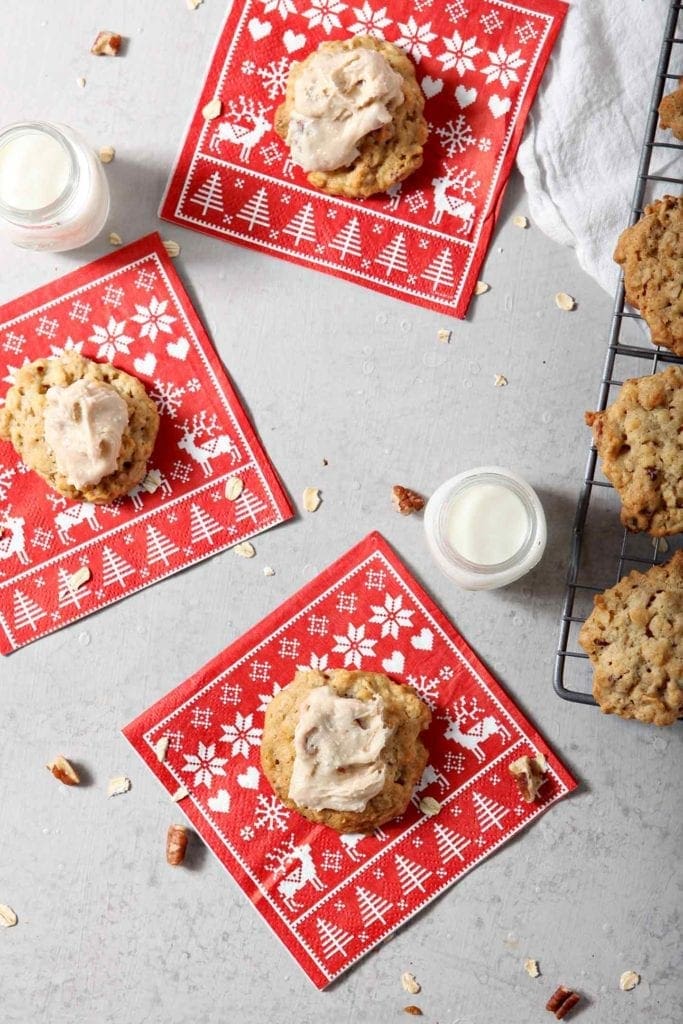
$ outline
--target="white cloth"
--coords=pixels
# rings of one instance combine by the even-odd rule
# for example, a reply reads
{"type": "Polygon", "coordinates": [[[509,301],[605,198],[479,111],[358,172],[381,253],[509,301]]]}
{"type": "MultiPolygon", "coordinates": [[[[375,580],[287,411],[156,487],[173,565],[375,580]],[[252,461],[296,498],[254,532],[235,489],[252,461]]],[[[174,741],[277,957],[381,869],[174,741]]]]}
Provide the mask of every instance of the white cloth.
{"type": "MultiPolygon", "coordinates": [[[[532,221],[551,238],[575,248],[580,265],[610,293],[615,289],[619,270],[611,258],[619,232],[627,225],[669,2],[665,0],[573,0],[538,94],[516,162],[524,177],[532,221]]],[[[682,176],[680,150],[654,150],[651,172],[668,173],[682,176]]],[[[676,186],[658,182],[654,195],[680,192],[676,186]]],[[[659,133],[662,140],[671,140],[670,133],[659,133]]]]}

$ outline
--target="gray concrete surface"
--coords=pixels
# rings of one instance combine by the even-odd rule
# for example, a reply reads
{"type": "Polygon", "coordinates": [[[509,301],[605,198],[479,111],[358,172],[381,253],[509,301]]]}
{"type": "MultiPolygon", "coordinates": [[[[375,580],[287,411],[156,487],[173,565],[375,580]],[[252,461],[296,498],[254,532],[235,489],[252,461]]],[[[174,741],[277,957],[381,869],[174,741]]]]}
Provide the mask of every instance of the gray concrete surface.
{"type": "MultiPolygon", "coordinates": [[[[258,559],[244,562],[228,552],[18,652],[0,664],[0,899],[17,909],[20,925],[0,932],[0,1019],[7,1024],[244,1024],[360,1024],[404,1019],[400,972],[411,968],[423,983],[419,1003],[429,1024],[543,1024],[545,999],[558,983],[578,986],[586,996],[581,1023],[680,1022],[681,730],[654,731],[558,701],[550,687],[570,523],[588,441],[581,417],[596,395],[611,302],[577,267],[572,253],[510,223],[513,213],[526,212],[522,184],[513,178],[483,276],[492,286],[461,323],[191,232],[161,227],[183,245],[178,267],[292,495],[313,484],[325,492],[322,510],[257,538],[258,559]],[[178,813],[120,735],[118,729],[374,527],[383,532],[581,779],[581,789],[477,869],[325,993],[316,991],[213,857],[196,848],[189,870],[167,870],[163,853],[165,829],[178,813]],[[455,470],[493,461],[523,473],[542,493],[551,527],[547,555],[536,573],[505,591],[472,595],[455,590],[430,562],[419,519],[397,517],[387,497],[398,480],[428,493],[455,470]],[[89,783],[76,792],[58,786],[41,765],[60,750],[82,765],[89,783]],[[105,798],[106,780],[119,771],[131,775],[134,790],[113,802],[105,798]],[[632,967],[644,978],[634,993],[619,992],[619,974],[632,967]],[[552,297],[560,288],[578,297],[575,313],[557,311],[552,297]],[[526,956],[539,958],[543,977],[532,981],[521,968],[526,956]],[[452,344],[438,344],[436,331],[452,326],[452,344]],[[504,390],[492,386],[496,372],[510,379],[504,390]],[[269,580],[260,571],[267,562],[278,570],[269,580]]],[[[98,145],[114,144],[118,157],[108,169],[114,200],[109,226],[127,241],[160,226],[154,213],[226,7],[214,0],[190,14],[182,0],[91,0],[86,5],[24,0],[1,9],[0,121],[37,117],[71,123],[98,145]],[[105,25],[131,38],[125,58],[97,61],[87,56],[91,38],[105,25]]],[[[106,233],[85,251],[56,257],[0,249],[0,300],[4,301],[106,251],[106,233]]]]}

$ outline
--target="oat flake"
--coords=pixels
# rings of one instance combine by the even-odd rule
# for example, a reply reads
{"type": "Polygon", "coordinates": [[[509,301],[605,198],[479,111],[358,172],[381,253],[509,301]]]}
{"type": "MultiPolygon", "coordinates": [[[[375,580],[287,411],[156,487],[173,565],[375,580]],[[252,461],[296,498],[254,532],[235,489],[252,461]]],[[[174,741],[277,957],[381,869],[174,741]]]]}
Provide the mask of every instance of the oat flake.
{"type": "Polygon", "coordinates": [[[522,229],[526,229],[528,227],[529,223],[526,217],[522,215],[517,215],[513,217],[512,223],[517,227],[522,229]]]}
{"type": "Polygon", "coordinates": [[[131,790],[131,780],[125,776],[118,776],[110,779],[107,789],[107,796],[110,797],[121,795],[131,790]]]}
{"type": "Polygon", "coordinates": [[[555,302],[558,307],[559,308],[564,311],[570,311],[574,310],[576,303],[574,298],[568,294],[563,292],[558,292],[555,296],[555,302]]]}
{"type": "Polygon", "coordinates": [[[181,248],[179,244],[173,240],[167,239],[162,241],[163,246],[170,258],[176,258],[181,253],[181,248]]]}
{"type": "Polygon", "coordinates": [[[224,492],[226,499],[233,501],[239,497],[243,490],[244,485],[243,480],[239,477],[230,477],[226,482],[224,492]]]}
{"type": "Polygon", "coordinates": [[[90,568],[87,566],[83,566],[69,577],[68,585],[71,592],[75,592],[92,578],[92,574],[90,568]]]}
{"type": "Polygon", "coordinates": [[[451,330],[443,328],[437,331],[437,336],[438,340],[442,343],[449,344],[451,340],[452,334],[451,330]]]}
{"type": "Polygon", "coordinates": [[[223,108],[222,102],[219,98],[215,97],[206,104],[202,109],[202,115],[204,119],[208,121],[216,118],[221,115],[223,108]]]}
{"type": "Polygon", "coordinates": [[[529,976],[533,978],[536,978],[540,976],[539,964],[537,960],[530,958],[524,959],[524,969],[529,976]]]}
{"type": "Polygon", "coordinates": [[[418,994],[421,990],[421,986],[415,977],[411,972],[404,972],[401,976],[401,984],[404,990],[410,994],[418,994]]]}
{"type": "Polygon", "coordinates": [[[441,809],[441,804],[435,798],[427,796],[420,800],[419,807],[420,811],[425,815],[429,817],[433,817],[439,813],[441,809]]]}
{"type": "Polygon", "coordinates": [[[253,558],[256,553],[254,546],[250,542],[246,541],[238,544],[232,549],[238,556],[245,558],[253,558]]]}
{"type": "Polygon", "coordinates": [[[189,792],[184,786],[180,786],[172,795],[171,800],[177,803],[189,796],[189,792]]]}
{"type": "Polygon", "coordinates": [[[508,379],[504,375],[500,374],[495,374],[494,387],[504,387],[508,385],[508,379]]]}
{"type": "Polygon", "coordinates": [[[169,740],[168,736],[164,735],[157,742],[154,747],[154,752],[157,759],[160,763],[164,763],[169,745],[169,740]]]}
{"type": "Polygon", "coordinates": [[[100,162],[104,164],[110,164],[114,159],[115,155],[115,151],[114,147],[110,146],[104,146],[99,149],[98,155],[100,162]]]}
{"type": "Polygon", "coordinates": [[[110,232],[108,239],[109,243],[113,246],[118,246],[122,244],[122,238],[118,233],[114,232],[110,232]]]}
{"type": "Polygon", "coordinates": [[[303,491],[303,503],[305,510],[312,513],[316,511],[320,506],[322,499],[318,488],[308,487],[303,491]]]}
{"type": "Polygon", "coordinates": [[[275,571],[271,566],[267,565],[268,566],[265,566],[263,570],[264,576],[269,577],[271,577],[275,575],[275,571]]]}
{"type": "Polygon", "coordinates": [[[483,281],[477,281],[475,288],[475,295],[482,295],[490,290],[490,286],[483,281]]]}
{"type": "Polygon", "coordinates": [[[632,991],[641,981],[640,975],[633,971],[630,970],[623,973],[620,977],[619,986],[622,991],[632,991]]]}
{"type": "Polygon", "coordinates": [[[8,905],[0,904],[0,926],[7,927],[12,927],[16,925],[18,921],[17,915],[8,905]]]}

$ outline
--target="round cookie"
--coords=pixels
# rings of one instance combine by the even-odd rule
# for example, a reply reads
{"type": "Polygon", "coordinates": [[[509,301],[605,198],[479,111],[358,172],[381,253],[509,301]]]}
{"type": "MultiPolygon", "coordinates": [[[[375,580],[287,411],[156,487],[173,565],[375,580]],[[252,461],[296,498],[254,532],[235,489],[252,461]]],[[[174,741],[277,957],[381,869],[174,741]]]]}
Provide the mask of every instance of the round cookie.
{"type": "Polygon", "coordinates": [[[338,669],[327,672],[307,671],[297,672],[293,682],[281,690],[267,706],[261,749],[261,762],[263,770],[275,792],[285,805],[314,822],[327,825],[340,832],[356,832],[369,831],[404,813],[427,762],[428,754],[419,734],[430,725],[431,713],[412,688],[394,683],[382,674],[338,669]],[[313,810],[296,804],[288,795],[295,757],[294,734],[302,707],[312,690],[327,685],[340,696],[347,696],[366,701],[380,695],[384,704],[384,723],[394,730],[383,750],[382,757],[386,764],[386,775],[383,789],[369,800],[363,811],[313,810]]]}
{"type": "Polygon", "coordinates": [[[683,141],[683,78],[681,78],[677,89],[663,97],[658,110],[660,117],[660,127],[664,129],[670,129],[676,139],[683,141]]]}
{"type": "Polygon", "coordinates": [[[0,438],[9,441],[26,464],[62,495],[70,499],[106,504],[125,494],[145,476],[147,462],[153,449],[159,426],[159,416],[156,406],[139,380],[110,364],[96,363],[70,350],[59,357],[39,359],[19,369],[0,414],[0,438]],[[45,441],[44,433],[45,395],[51,386],[66,387],[80,379],[107,383],[113,387],[128,406],[128,423],[124,431],[116,470],[91,487],[80,491],[58,472],[53,455],[45,441]]]}
{"type": "Polygon", "coordinates": [[[683,550],[679,550],[667,564],[655,566],[646,573],[634,571],[594,599],[594,609],[580,631],[579,640],[594,666],[593,694],[603,712],[662,726],[673,724],[683,711],[683,550]]]}
{"type": "Polygon", "coordinates": [[[653,343],[670,349],[679,356],[683,355],[683,197],[665,196],[646,207],[640,220],[621,233],[613,257],[623,268],[626,299],[635,308],[639,310],[649,326],[653,343]]]}
{"type": "MultiPolygon", "coordinates": [[[[361,47],[378,51],[403,79],[404,102],[395,109],[392,122],[363,137],[358,144],[359,155],[349,166],[330,171],[314,171],[307,174],[308,182],[326,193],[353,198],[367,197],[385,191],[406,178],[421,166],[423,159],[423,147],[428,135],[427,123],[423,115],[425,99],[415,76],[415,68],[405,53],[392,44],[369,36],[357,36],[347,40],[322,43],[318,50],[336,53],[361,47]]],[[[310,54],[303,62],[294,62],[289,73],[285,100],[276,111],[274,123],[275,132],[286,141],[289,127],[290,114],[294,105],[294,95],[296,82],[304,67],[314,54],[310,54]]]]}
{"type": "Polygon", "coordinates": [[[614,403],[602,412],[587,412],[586,423],[593,428],[594,441],[602,461],[603,472],[619,494],[622,503],[621,523],[632,531],[648,531],[652,536],[659,537],[683,532],[683,367],[671,366],[665,372],[625,381],[614,403]]]}

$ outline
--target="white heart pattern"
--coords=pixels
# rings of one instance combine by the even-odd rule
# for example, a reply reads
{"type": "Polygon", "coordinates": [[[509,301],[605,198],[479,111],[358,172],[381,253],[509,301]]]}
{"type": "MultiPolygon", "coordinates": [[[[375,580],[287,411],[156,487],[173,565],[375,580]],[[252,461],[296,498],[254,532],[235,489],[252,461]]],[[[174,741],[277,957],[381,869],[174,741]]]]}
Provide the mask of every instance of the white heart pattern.
{"type": "Polygon", "coordinates": [[[507,113],[511,107],[511,99],[508,97],[502,98],[495,94],[493,94],[488,101],[488,106],[491,112],[496,119],[507,113]]]}
{"type": "Polygon", "coordinates": [[[155,355],[152,352],[148,352],[143,358],[138,358],[134,360],[134,368],[137,374],[151,376],[154,372],[157,362],[155,355]]]}
{"type": "Polygon", "coordinates": [[[420,633],[412,636],[411,639],[411,644],[415,649],[428,651],[432,650],[433,644],[433,632],[426,627],[422,629],[420,633]]]}
{"type": "Polygon", "coordinates": [[[384,671],[388,673],[399,674],[403,672],[405,664],[405,659],[403,654],[399,651],[394,651],[391,657],[383,660],[382,665],[384,671]]]}
{"type": "Polygon", "coordinates": [[[231,800],[229,792],[225,788],[218,791],[216,796],[208,799],[208,806],[213,811],[221,813],[226,813],[230,810],[231,800]]]}
{"type": "Polygon", "coordinates": [[[292,29],[287,29],[284,33],[282,38],[285,48],[289,54],[293,53],[301,49],[305,45],[306,39],[305,35],[302,33],[297,34],[292,29]]]}
{"type": "Polygon", "coordinates": [[[455,91],[455,97],[461,109],[463,109],[473,104],[477,98],[478,92],[475,87],[468,89],[461,85],[459,85],[455,91]]]}
{"type": "Polygon", "coordinates": [[[248,23],[248,29],[254,41],[258,41],[270,35],[272,28],[272,24],[266,21],[262,23],[257,17],[253,17],[248,23]]]}
{"type": "Polygon", "coordinates": [[[444,83],[442,79],[426,76],[421,83],[422,90],[427,98],[430,98],[437,95],[442,91],[444,83]]]}
{"type": "Polygon", "coordinates": [[[184,360],[189,350],[190,346],[188,341],[185,337],[180,337],[174,342],[169,342],[166,347],[166,351],[170,356],[179,360],[184,360]]]}
{"type": "Polygon", "coordinates": [[[256,790],[259,788],[259,774],[258,769],[252,765],[247,768],[245,772],[237,776],[237,783],[242,788],[256,790]]]}

